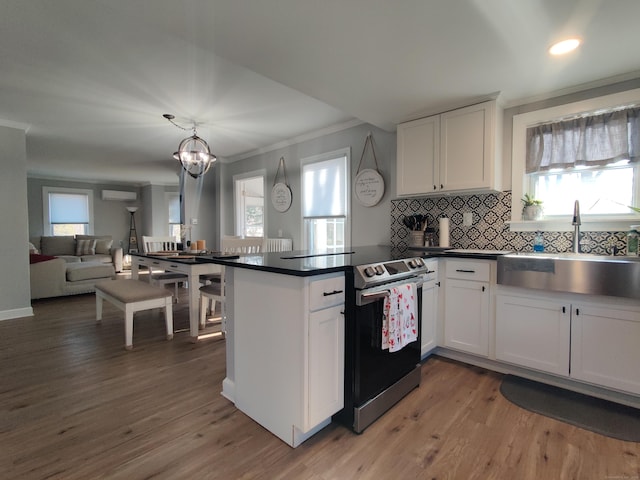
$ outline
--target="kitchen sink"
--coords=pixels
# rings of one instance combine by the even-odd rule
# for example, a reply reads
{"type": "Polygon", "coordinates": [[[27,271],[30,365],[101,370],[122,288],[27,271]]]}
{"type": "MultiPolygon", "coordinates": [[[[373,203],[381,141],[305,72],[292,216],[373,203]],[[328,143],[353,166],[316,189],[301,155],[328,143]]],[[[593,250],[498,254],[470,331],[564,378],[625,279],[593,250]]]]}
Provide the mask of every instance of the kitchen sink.
{"type": "Polygon", "coordinates": [[[640,258],[634,257],[597,255],[571,252],[553,253],[545,252],[541,253],[516,253],[497,257],[497,284],[552,291],[633,298],[640,299],[640,258]]]}

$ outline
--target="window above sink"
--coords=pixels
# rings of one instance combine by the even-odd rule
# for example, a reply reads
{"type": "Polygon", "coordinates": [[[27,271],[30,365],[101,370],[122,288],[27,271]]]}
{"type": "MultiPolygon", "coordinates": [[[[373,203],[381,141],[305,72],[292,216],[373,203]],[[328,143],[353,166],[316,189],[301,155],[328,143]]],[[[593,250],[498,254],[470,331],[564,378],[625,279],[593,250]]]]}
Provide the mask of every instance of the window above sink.
{"type": "MultiPolygon", "coordinates": [[[[640,88],[619,93],[516,115],[513,119],[512,182],[512,206],[510,227],[512,231],[533,231],[540,230],[569,231],[573,228],[571,224],[572,205],[575,200],[580,200],[582,207],[582,231],[627,230],[631,224],[640,222],[640,217],[625,206],[640,204],[640,168],[637,161],[637,150],[634,158],[616,158],[608,162],[590,159],[585,162],[582,155],[577,162],[559,157],[549,157],[546,153],[527,157],[527,145],[544,145],[548,153],[552,129],[567,128],[569,144],[580,135],[572,137],[574,129],[584,128],[584,116],[605,122],[610,121],[612,116],[621,117],[622,113],[605,113],[617,108],[619,112],[625,106],[640,105],[640,88]],[[545,207],[545,217],[537,221],[523,221],[521,197],[526,193],[542,201],[545,207]]],[[[631,111],[633,132],[637,131],[637,109],[631,111]]],[[[592,156],[587,152],[586,157],[592,156]]]]}

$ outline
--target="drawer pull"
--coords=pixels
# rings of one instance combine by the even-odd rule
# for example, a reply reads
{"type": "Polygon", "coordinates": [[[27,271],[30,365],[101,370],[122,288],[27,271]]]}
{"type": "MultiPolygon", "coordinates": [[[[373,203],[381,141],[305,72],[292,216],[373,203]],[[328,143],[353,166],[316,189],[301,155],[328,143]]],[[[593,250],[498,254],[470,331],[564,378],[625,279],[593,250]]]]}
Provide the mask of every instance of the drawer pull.
{"type": "Polygon", "coordinates": [[[151,262],[155,265],[159,265],[159,262],[155,261],[151,262]]]}
{"type": "Polygon", "coordinates": [[[329,296],[338,294],[343,293],[343,290],[335,290],[331,292],[323,292],[323,296],[329,296]]]}
{"type": "Polygon", "coordinates": [[[460,269],[456,269],[456,272],[465,273],[476,273],[475,270],[460,269]]]}

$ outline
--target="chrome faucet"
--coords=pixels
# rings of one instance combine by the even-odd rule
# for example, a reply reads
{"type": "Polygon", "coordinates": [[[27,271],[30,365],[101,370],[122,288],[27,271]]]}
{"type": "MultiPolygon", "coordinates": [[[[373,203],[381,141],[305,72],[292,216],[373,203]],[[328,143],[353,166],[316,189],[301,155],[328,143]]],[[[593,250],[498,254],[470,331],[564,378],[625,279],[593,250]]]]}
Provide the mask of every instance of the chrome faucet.
{"type": "Polygon", "coordinates": [[[575,253],[579,253],[580,249],[580,227],[581,223],[579,202],[577,199],[574,204],[574,209],[572,223],[574,227],[573,239],[572,246],[572,251],[575,253]]]}

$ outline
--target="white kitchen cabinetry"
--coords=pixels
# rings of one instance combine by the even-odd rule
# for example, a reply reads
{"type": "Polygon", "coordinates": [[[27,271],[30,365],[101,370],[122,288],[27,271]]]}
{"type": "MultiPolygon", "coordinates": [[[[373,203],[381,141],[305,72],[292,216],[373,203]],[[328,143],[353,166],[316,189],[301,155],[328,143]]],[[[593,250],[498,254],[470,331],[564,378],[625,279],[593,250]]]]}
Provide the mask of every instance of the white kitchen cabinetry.
{"type": "Polygon", "coordinates": [[[490,261],[454,259],[445,259],[446,274],[445,283],[444,338],[444,346],[482,356],[489,356],[490,285],[491,277],[490,261]]]}
{"type": "Polygon", "coordinates": [[[421,329],[421,358],[426,357],[437,345],[437,330],[438,310],[440,287],[437,274],[437,260],[434,260],[426,262],[430,271],[435,271],[435,278],[424,283],[422,289],[422,312],[421,329]]]}
{"type": "Polygon", "coordinates": [[[520,291],[516,294],[499,292],[496,296],[496,359],[501,361],[590,383],[602,387],[640,395],[640,307],[630,306],[625,309],[619,307],[609,299],[602,302],[581,302],[576,296],[554,295],[545,295],[538,292],[520,291]]]}
{"type": "Polygon", "coordinates": [[[501,159],[502,111],[497,105],[496,101],[489,101],[438,115],[400,124],[397,129],[397,194],[401,196],[461,191],[501,190],[501,159]]]}
{"type": "Polygon", "coordinates": [[[564,305],[556,300],[546,299],[540,296],[535,297],[523,297],[497,294],[496,299],[496,359],[538,370],[566,376],[569,376],[570,344],[570,304],[564,305]]]}
{"type": "Polygon", "coordinates": [[[439,153],[440,131],[440,115],[424,118],[398,125],[397,132],[397,195],[413,195],[430,193],[436,190],[436,184],[439,184],[439,153]]]}
{"type": "Polygon", "coordinates": [[[614,309],[610,306],[576,303],[572,306],[571,335],[571,377],[598,385],[633,393],[640,395],[640,309],[626,310],[614,309]]]}
{"type": "Polygon", "coordinates": [[[306,277],[300,277],[233,267],[232,299],[234,386],[234,402],[239,409],[293,447],[297,446],[331,421],[331,415],[342,409],[344,400],[344,277],[343,273],[306,277]]]}

